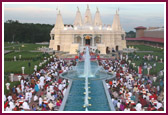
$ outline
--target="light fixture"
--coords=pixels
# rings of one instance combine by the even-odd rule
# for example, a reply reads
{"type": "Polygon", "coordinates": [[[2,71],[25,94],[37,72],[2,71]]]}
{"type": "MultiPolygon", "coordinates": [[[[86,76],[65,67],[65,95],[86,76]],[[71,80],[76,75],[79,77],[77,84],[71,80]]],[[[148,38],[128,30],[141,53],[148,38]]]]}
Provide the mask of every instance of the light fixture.
{"type": "Polygon", "coordinates": [[[75,27],[74,30],[77,30],[77,27],[75,27]]]}
{"type": "Polygon", "coordinates": [[[64,27],[64,30],[67,30],[67,27],[64,27]]]}

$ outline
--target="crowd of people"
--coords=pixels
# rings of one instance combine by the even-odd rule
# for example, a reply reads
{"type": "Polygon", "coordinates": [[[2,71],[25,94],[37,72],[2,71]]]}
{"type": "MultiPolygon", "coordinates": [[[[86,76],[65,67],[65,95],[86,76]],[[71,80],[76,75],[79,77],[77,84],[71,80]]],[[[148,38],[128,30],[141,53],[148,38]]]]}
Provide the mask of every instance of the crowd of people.
{"type": "MultiPolygon", "coordinates": [[[[164,111],[164,84],[163,79],[157,76],[153,76],[145,75],[141,72],[136,72],[130,65],[128,61],[128,55],[123,59],[121,55],[120,59],[110,60],[111,59],[105,60],[98,60],[99,65],[103,67],[105,71],[116,76],[115,77],[105,81],[108,88],[114,108],[118,111],[164,111]],[[152,84],[157,81],[160,81],[158,86],[152,84]]],[[[10,93],[4,96],[4,110],[7,111],[55,111],[59,110],[68,87],[69,83],[68,79],[64,79],[60,77],[60,74],[68,71],[73,69],[76,64],[76,60],[65,60],[54,57],[47,66],[39,71],[35,71],[27,80],[23,76],[20,80],[20,84],[16,86],[10,88],[10,93]]],[[[149,56],[143,57],[144,59],[151,60],[153,59],[153,56],[149,56]]],[[[146,62],[141,69],[152,65],[147,65],[146,62]]],[[[83,57],[84,52],[79,55],[79,59],[83,57]]],[[[163,77],[163,70],[161,70],[159,75],[163,77]]],[[[95,58],[95,54],[91,52],[91,56],[95,58]]],[[[133,57],[139,59],[139,56],[133,57]]]]}
{"type": "Polygon", "coordinates": [[[54,57],[55,58],[51,59],[47,66],[39,71],[34,71],[34,72],[30,77],[26,79],[22,76],[20,80],[20,84],[16,86],[10,88],[10,93],[5,95],[4,96],[4,110],[7,111],[55,111],[59,110],[66,92],[67,88],[69,84],[69,80],[61,78],[60,75],[61,73],[66,72],[72,69],[76,65],[76,61],[74,60],[65,60],[54,57]]]}
{"type": "MultiPolygon", "coordinates": [[[[155,86],[152,85],[153,82],[156,82],[157,77],[156,76],[152,76],[140,74],[130,67],[129,63],[125,60],[118,59],[114,60],[99,60],[99,65],[103,66],[103,67],[106,71],[111,73],[115,75],[116,77],[112,79],[106,80],[106,84],[109,90],[114,108],[118,111],[163,111],[164,109],[164,86],[163,79],[159,79],[159,85],[155,86]]],[[[159,71],[161,72],[163,76],[163,70],[159,71]]]]}

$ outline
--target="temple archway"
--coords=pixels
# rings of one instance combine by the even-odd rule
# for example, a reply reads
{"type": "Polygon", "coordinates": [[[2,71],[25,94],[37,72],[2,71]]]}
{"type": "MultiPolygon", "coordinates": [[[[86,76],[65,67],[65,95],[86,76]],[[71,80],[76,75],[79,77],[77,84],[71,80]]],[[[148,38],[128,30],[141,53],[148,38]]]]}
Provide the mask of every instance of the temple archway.
{"type": "Polygon", "coordinates": [[[87,35],[86,37],[85,35],[85,45],[90,45],[91,43],[91,36],[87,35]]]}
{"type": "Polygon", "coordinates": [[[57,45],[57,51],[60,51],[60,45],[57,45]]]}
{"type": "Polygon", "coordinates": [[[106,54],[109,54],[110,53],[109,48],[110,47],[106,47],[106,54]]]}
{"type": "Polygon", "coordinates": [[[116,47],[116,51],[118,51],[119,50],[119,46],[117,45],[116,47]]]}

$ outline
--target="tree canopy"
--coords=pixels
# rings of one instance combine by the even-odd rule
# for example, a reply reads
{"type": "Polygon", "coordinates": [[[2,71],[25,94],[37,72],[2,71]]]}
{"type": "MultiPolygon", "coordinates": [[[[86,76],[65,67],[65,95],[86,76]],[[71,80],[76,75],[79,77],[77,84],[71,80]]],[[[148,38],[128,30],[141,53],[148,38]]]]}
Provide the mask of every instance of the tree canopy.
{"type": "Polygon", "coordinates": [[[39,42],[43,42],[47,41],[47,43],[50,39],[50,35],[49,35],[51,30],[53,27],[53,25],[45,24],[41,24],[25,23],[21,23],[18,21],[9,20],[4,23],[4,41],[7,42],[13,42],[11,41],[17,42],[32,43],[39,42]]]}

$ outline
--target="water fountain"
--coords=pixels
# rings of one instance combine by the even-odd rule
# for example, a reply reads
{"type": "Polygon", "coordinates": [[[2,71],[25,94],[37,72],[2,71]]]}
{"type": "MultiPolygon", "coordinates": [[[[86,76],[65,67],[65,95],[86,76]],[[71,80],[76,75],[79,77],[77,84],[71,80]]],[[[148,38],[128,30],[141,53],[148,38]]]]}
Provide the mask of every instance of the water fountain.
{"type": "Polygon", "coordinates": [[[65,106],[62,110],[67,111],[106,111],[110,111],[110,108],[106,95],[102,81],[102,77],[104,80],[107,76],[106,75],[107,73],[102,70],[105,70],[101,67],[97,65],[99,64],[95,61],[90,61],[90,59],[89,48],[87,47],[85,51],[86,51],[85,55],[84,56],[84,61],[79,61],[77,65],[73,71],[69,73],[68,72],[62,76],[65,78],[69,78],[73,80],[73,81],[65,106]],[[84,94],[86,95],[83,95],[84,94]]]}
{"type": "Polygon", "coordinates": [[[84,106],[85,108],[86,106],[85,111],[88,111],[88,106],[90,105],[89,102],[89,92],[88,81],[88,77],[91,76],[91,71],[90,58],[89,49],[87,46],[86,50],[84,64],[84,70],[85,84],[85,93],[84,91],[85,97],[84,102],[84,106]]]}

